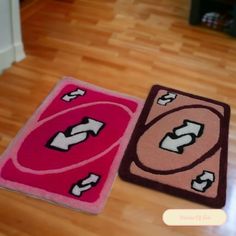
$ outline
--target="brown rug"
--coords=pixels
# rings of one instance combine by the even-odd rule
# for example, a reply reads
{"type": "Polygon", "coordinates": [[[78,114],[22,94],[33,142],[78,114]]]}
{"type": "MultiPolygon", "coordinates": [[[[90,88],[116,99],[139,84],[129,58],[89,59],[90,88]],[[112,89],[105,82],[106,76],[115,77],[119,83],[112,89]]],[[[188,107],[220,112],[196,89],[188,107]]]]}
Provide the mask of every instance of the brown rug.
{"type": "Polygon", "coordinates": [[[125,153],[119,172],[120,177],[124,180],[184,198],[213,207],[223,207],[225,203],[226,191],[227,155],[230,108],[227,104],[209,99],[193,95],[172,89],[156,85],[151,90],[125,153]]]}

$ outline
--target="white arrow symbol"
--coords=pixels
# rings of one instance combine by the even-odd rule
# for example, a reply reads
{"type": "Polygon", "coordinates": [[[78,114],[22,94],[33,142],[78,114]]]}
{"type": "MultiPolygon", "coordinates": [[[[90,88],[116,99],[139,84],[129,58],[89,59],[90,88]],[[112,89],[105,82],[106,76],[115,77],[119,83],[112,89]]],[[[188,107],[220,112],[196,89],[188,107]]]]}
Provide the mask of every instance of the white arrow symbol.
{"type": "Polygon", "coordinates": [[[83,187],[79,187],[78,185],[75,185],[72,190],[71,193],[76,196],[78,197],[81,196],[82,192],[87,190],[91,188],[92,186],[91,185],[87,185],[83,187]]]}
{"type": "Polygon", "coordinates": [[[193,121],[187,120],[183,120],[184,125],[180,126],[181,127],[174,128],[173,133],[170,133],[166,135],[160,143],[160,148],[168,150],[174,152],[178,153],[182,153],[183,151],[183,147],[194,143],[197,137],[201,136],[203,132],[204,126],[204,125],[193,121]]]}
{"type": "Polygon", "coordinates": [[[88,132],[92,132],[94,135],[98,135],[99,131],[103,128],[104,124],[105,123],[89,118],[87,119],[87,123],[83,124],[84,123],[75,126],[75,127],[72,128],[70,134],[69,132],[69,136],[62,132],[57,133],[57,134],[49,144],[50,145],[47,146],[52,147],[62,150],[67,151],[71,145],[80,143],[86,140],[89,134],[88,132]]]}
{"type": "Polygon", "coordinates": [[[81,142],[85,140],[86,139],[88,134],[86,132],[77,134],[72,136],[66,137],[64,133],[60,132],[59,132],[53,140],[50,145],[50,146],[58,148],[64,150],[68,150],[70,145],[76,144],[81,142]]]}
{"type": "Polygon", "coordinates": [[[164,98],[167,99],[172,99],[170,98],[175,99],[177,95],[174,93],[169,93],[165,95],[164,98]]]}
{"type": "Polygon", "coordinates": [[[186,146],[192,143],[193,141],[193,137],[190,135],[185,135],[180,137],[174,138],[173,139],[170,135],[166,135],[164,139],[161,141],[160,146],[163,149],[165,149],[173,152],[182,153],[181,149],[180,151],[180,147],[186,146]]]}
{"type": "Polygon", "coordinates": [[[98,175],[91,173],[89,176],[89,177],[82,181],[82,185],[86,185],[92,183],[96,183],[99,179],[100,177],[98,175]]]}
{"type": "Polygon", "coordinates": [[[209,181],[214,182],[215,178],[214,173],[207,171],[203,171],[203,173],[200,177],[200,180],[204,181],[207,180],[211,180],[209,181]]]}
{"type": "Polygon", "coordinates": [[[74,196],[80,197],[84,191],[86,191],[93,187],[97,185],[98,181],[100,180],[100,176],[96,175],[97,174],[90,173],[88,177],[84,179],[77,182],[78,183],[72,186],[74,187],[72,187],[70,192],[72,193],[70,194],[76,195],[74,196]]]}
{"type": "Polygon", "coordinates": [[[159,98],[157,103],[164,106],[168,103],[172,102],[175,98],[176,100],[177,95],[174,93],[169,93],[168,91],[168,93],[164,95],[160,98],[159,98]]]}
{"type": "Polygon", "coordinates": [[[203,192],[204,192],[204,191],[208,184],[208,182],[206,181],[199,183],[195,181],[193,181],[192,186],[192,188],[198,191],[203,192]]]}
{"type": "Polygon", "coordinates": [[[197,137],[201,134],[203,127],[203,125],[199,123],[193,122],[192,121],[184,120],[184,125],[186,125],[175,129],[174,133],[178,136],[181,136],[187,134],[191,134],[191,133],[195,135],[197,137]]]}
{"type": "Polygon", "coordinates": [[[69,102],[79,96],[83,96],[85,93],[85,91],[78,88],[78,89],[67,94],[62,97],[63,100],[67,102],[69,102]]]}
{"type": "Polygon", "coordinates": [[[91,131],[96,135],[104,124],[105,123],[103,123],[99,121],[93,120],[95,119],[88,118],[88,123],[84,124],[79,124],[81,125],[76,126],[72,129],[71,134],[72,135],[76,133],[79,133],[87,131],[91,131]]]}
{"type": "Polygon", "coordinates": [[[193,189],[197,191],[204,192],[210,187],[215,180],[215,176],[213,172],[208,171],[204,170],[202,174],[196,177],[196,179],[192,180],[191,186],[192,188],[193,189]]]}

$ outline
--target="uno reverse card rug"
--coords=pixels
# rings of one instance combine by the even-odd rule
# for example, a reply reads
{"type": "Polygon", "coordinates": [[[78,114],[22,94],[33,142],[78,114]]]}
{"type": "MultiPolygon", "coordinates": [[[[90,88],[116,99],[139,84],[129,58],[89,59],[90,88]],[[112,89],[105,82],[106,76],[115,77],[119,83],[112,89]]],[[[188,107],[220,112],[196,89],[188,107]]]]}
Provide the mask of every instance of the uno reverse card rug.
{"type": "Polygon", "coordinates": [[[1,158],[0,171],[0,186],[14,190],[23,192],[32,196],[50,201],[91,213],[97,213],[101,211],[112,186],[118,168],[132,130],[142,107],[142,103],[137,99],[106,90],[74,79],[66,78],[59,83],[45,100],[25,126],[19,133],[1,158]]]}
{"type": "Polygon", "coordinates": [[[184,198],[213,207],[223,207],[225,203],[226,191],[227,156],[228,142],[228,136],[230,109],[226,104],[209,99],[193,95],[172,89],[156,85],[152,88],[136,126],[129,143],[120,167],[119,174],[122,179],[131,182],[184,198]]]}

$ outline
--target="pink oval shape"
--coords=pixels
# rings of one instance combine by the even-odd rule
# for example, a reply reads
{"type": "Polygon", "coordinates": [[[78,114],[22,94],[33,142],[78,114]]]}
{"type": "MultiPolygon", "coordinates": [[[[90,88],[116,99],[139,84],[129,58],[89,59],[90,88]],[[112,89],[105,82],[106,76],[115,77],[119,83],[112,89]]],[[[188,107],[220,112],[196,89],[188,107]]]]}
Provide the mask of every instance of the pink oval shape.
{"type": "Polygon", "coordinates": [[[130,115],[123,107],[113,104],[98,104],[90,106],[83,107],[69,111],[54,117],[33,130],[25,139],[21,145],[17,155],[17,161],[22,166],[34,170],[51,170],[63,168],[87,160],[96,155],[102,152],[108,148],[122,136],[130,119],[130,115]],[[105,123],[104,127],[97,136],[89,135],[86,141],[74,145],[67,151],[60,151],[46,147],[47,142],[58,132],[64,132],[67,128],[79,124],[85,116],[105,123]]]}
{"type": "Polygon", "coordinates": [[[137,144],[137,155],[140,162],[146,167],[159,171],[169,171],[185,167],[191,164],[195,161],[202,157],[206,152],[212,149],[219,139],[219,135],[212,135],[220,132],[220,120],[218,116],[207,108],[189,108],[174,112],[164,117],[158,121],[147,130],[140,138],[137,144]],[[198,138],[197,137],[195,143],[185,147],[183,154],[180,154],[159,148],[160,141],[166,136],[167,133],[172,133],[174,128],[182,126],[184,120],[189,120],[204,124],[204,130],[202,135],[198,138]]]}

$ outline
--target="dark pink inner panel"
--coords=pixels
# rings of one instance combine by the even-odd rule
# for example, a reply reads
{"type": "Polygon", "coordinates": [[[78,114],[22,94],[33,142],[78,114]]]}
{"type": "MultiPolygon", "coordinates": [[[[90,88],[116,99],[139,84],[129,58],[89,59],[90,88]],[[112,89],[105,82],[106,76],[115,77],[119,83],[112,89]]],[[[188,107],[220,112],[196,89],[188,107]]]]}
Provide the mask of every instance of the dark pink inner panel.
{"type": "Polygon", "coordinates": [[[129,114],[120,107],[108,104],[103,104],[99,105],[77,109],[56,117],[48,121],[37,128],[29,134],[22,144],[18,152],[17,158],[19,163],[23,166],[36,170],[50,170],[64,167],[81,162],[99,154],[104,151],[122,137],[130,119],[129,114]],[[68,151],[60,151],[46,147],[46,143],[59,132],[64,132],[69,127],[80,123],[84,117],[89,117],[104,123],[104,126],[96,137],[89,134],[87,139],[83,142],[72,145],[68,151]]]}
{"type": "Polygon", "coordinates": [[[43,119],[61,111],[81,104],[99,101],[105,101],[114,102],[125,105],[126,106],[133,112],[135,112],[137,108],[137,103],[133,101],[121,97],[117,97],[97,91],[88,89],[83,86],[79,86],[71,84],[72,85],[66,85],[59,93],[46,109],[40,116],[39,121],[43,119]],[[64,95],[76,90],[78,88],[83,90],[86,92],[84,96],[79,96],[75,99],[70,101],[71,102],[66,102],[61,99],[64,95]]]}
{"type": "Polygon", "coordinates": [[[118,148],[116,147],[106,155],[101,158],[95,162],[93,162],[82,167],[77,168],[63,173],[52,174],[42,175],[38,175],[27,173],[22,172],[15,168],[12,162],[12,160],[8,160],[2,171],[2,177],[11,181],[38,188],[43,189],[49,192],[56,193],[68,197],[81,200],[81,201],[92,202],[96,201],[99,197],[99,195],[108,177],[109,170],[111,165],[113,161],[113,157],[116,155],[118,148]],[[93,173],[97,175],[101,176],[100,180],[97,185],[89,190],[84,192],[80,197],[76,197],[69,193],[70,188],[74,184],[79,180],[83,179],[87,177],[89,173],[93,173]]]}

